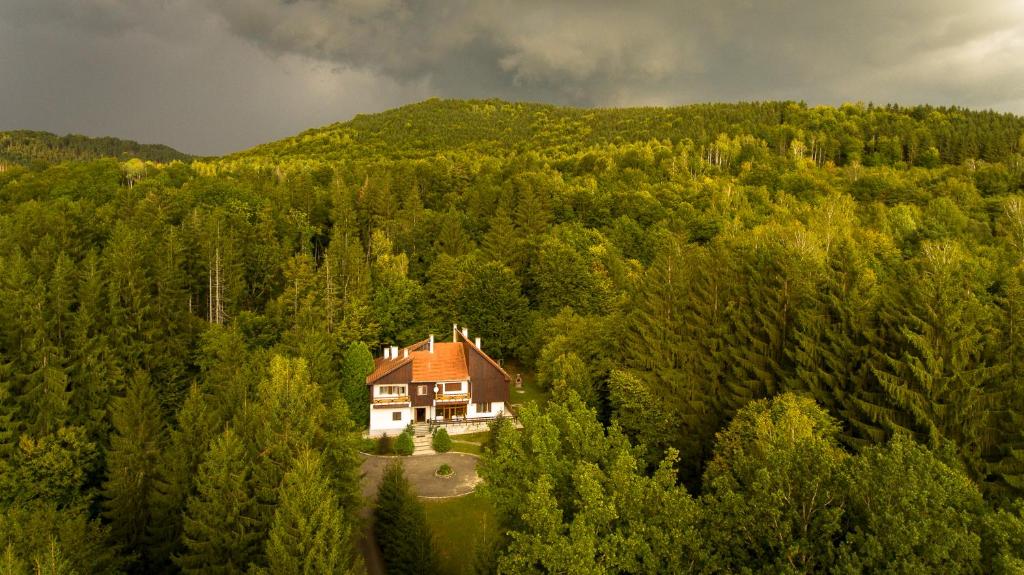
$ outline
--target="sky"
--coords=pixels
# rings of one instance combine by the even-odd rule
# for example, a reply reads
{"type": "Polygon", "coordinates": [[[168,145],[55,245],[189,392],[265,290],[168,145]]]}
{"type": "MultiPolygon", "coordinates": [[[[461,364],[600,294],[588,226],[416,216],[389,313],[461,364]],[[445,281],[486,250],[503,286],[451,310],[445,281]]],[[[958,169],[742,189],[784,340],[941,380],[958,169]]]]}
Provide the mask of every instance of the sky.
{"type": "Polygon", "coordinates": [[[192,154],[222,155],[320,126],[430,98],[497,98],[591,107],[655,105],[785,99],[832,105],[850,102],[951,105],[1024,114],[1024,0],[775,0],[659,1],[551,0],[0,0],[0,130],[27,129],[129,138],[145,143],[163,143],[192,154]]]}

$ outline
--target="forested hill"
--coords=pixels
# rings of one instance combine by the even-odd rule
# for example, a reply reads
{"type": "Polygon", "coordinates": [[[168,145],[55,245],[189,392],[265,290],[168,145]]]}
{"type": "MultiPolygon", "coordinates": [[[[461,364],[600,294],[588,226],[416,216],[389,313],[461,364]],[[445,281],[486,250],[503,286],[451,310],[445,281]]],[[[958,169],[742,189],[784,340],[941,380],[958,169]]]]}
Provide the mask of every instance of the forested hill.
{"type": "Polygon", "coordinates": [[[361,529],[360,448],[371,408],[365,379],[379,350],[466,326],[487,352],[537,378],[517,412],[521,429],[501,423],[482,449],[480,493],[490,515],[480,546],[459,543],[458,557],[474,553],[479,572],[738,573],[1019,573],[1024,571],[1024,123],[1018,116],[956,109],[849,106],[816,109],[793,103],[715,104],[662,109],[588,110],[496,102],[430,101],[316,130],[227,157],[167,163],[120,157],[8,166],[0,173],[0,573],[360,572],[355,542],[361,529]]]}
{"type": "Polygon", "coordinates": [[[34,161],[53,163],[71,160],[86,160],[108,157],[123,159],[136,158],[143,160],[166,163],[175,160],[188,161],[190,156],[165,145],[155,144],[140,144],[134,141],[108,137],[90,137],[73,134],[60,136],[47,132],[19,130],[0,132],[0,163],[6,163],[26,165],[34,161]]]}
{"type": "Polygon", "coordinates": [[[472,101],[434,99],[377,114],[356,116],[353,120],[307,131],[296,136],[238,153],[235,157],[346,159],[371,156],[400,157],[426,157],[447,151],[468,150],[501,156],[529,151],[545,155],[583,151],[593,147],[653,140],[679,142],[687,139],[698,145],[712,143],[721,137],[752,136],[765,142],[771,150],[784,154],[797,136],[819,163],[879,165],[900,162],[916,165],[960,162],[968,158],[998,161],[1020,150],[1024,119],[1010,114],[954,108],[845,105],[838,107],[809,107],[802,103],[780,102],[693,105],[667,108],[585,109],[492,100],[472,101]]]}

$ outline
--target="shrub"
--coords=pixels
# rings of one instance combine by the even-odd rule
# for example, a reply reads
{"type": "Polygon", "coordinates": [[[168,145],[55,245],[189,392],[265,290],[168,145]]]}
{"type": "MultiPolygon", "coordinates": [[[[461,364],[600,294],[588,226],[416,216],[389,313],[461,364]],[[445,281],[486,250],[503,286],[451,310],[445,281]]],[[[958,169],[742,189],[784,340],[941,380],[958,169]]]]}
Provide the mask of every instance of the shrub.
{"type": "Polygon", "coordinates": [[[443,476],[447,476],[452,475],[454,471],[449,464],[445,463],[445,464],[440,465],[436,472],[439,475],[443,476]]]}
{"type": "Polygon", "coordinates": [[[382,455],[386,455],[394,453],[394,443],[391,437],[389,437],[385,432],[377,441],[377,454],[382,455]]]}
{"type": "Polygon", "coordinates": [[[407,431],[400,434],[395,442],[394,449],[397,454],[405,456],[411,455],[414,451],[414,445],[412,437],[407,431]]]}
{"type": "Polygon", "coordinates": [[[358,448],[360,452],[371,454],[377,452],[378,446],[378,441],[372,438],[366,437],[360,439],[359,446],[358,448]]]}
{"type": "Polygon", "coordinates": [[[450,436],[444,428],[439,428],[434,433],[432,439],[432,446],[435,451],[439,453],[445,453],[451,450],[452,446],[452,442],[450,436]]]}

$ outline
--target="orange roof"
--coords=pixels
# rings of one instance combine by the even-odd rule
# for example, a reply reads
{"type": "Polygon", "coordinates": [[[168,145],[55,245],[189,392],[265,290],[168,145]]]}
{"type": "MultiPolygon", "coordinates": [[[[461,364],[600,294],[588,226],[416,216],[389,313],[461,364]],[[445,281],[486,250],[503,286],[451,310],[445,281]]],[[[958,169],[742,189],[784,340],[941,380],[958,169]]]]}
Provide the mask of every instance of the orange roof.
{"type": "Polygon", "coordinates": [[[405,358],[400,357],[399,359],[392,359],[374,358],[375,367],[374,370],[366,379],[367,383],[374,381],[378,379],[413,360],[411,357],[405,358]]]}
{"type": "Polygon", "coordinates": [[[467,366],[462,344],[451,342],[435,342],[433,354],[429,351],[427,341],[425,340],[399,350],[399,357],[389,359],[375,358],[374,362],[375,366],[373,372],[365,379],[368,384],[411,362],[412,366],[412,382],[464,381],[469,378],[467,366]],[[405,357],[405,349],[409,350],[408,357],[405,357]]]}
{"type": "Polygon", "coordinates": [[[440,342],[434,344],[434,352],[426,351],[414,351],[409,354],[413,362],[412,369],[412,382],[463,381],[469,379],[462,343],[440,342]]]}

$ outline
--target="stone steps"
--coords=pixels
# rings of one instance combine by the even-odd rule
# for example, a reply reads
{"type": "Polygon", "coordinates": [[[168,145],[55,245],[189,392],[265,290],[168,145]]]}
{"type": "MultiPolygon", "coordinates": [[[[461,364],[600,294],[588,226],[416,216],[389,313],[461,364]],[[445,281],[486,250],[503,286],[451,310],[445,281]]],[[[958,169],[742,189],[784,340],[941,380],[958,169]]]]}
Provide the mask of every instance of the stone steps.
{"type": "Polygon", "coordinates": [[[421,436],[417,434],[413,439],[414,447],[415,445],[414,455],[427,455],[436,453],[432,447],[432,437],[428,434],[421,436]]]}

